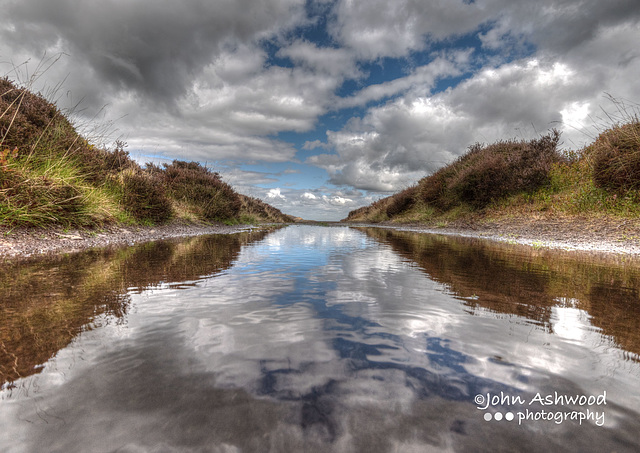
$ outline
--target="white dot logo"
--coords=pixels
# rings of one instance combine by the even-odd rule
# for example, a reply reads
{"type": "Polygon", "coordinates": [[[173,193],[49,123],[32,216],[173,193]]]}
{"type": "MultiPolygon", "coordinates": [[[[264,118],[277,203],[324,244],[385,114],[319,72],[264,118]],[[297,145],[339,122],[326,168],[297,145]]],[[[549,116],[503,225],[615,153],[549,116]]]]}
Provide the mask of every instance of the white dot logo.
{"type": "Polygon", "coordinates": [[[510,421],[514,420],[515,416],[512,412],[508,412],[504,415],[500,412],[495,412],[497,413],[493,414],[487,412],[483,416],[484,420],[488,422],[492,420],[499,421],[503,420],[510,421]]]}

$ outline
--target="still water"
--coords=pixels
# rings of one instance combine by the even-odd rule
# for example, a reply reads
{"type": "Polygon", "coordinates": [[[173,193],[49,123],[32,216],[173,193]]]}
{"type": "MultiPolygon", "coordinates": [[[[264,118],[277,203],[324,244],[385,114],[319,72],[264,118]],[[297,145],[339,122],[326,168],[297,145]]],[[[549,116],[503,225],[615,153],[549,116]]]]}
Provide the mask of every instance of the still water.
{"type": "Polygon", "coordinates": [[[0,452],[233,452],[640,451],[640,265],[622,258],[608,260],[465,239],[370,228],[295,226],[274,230],[156,242],[134,247],[106,250],[0,267],[0,452]]]}

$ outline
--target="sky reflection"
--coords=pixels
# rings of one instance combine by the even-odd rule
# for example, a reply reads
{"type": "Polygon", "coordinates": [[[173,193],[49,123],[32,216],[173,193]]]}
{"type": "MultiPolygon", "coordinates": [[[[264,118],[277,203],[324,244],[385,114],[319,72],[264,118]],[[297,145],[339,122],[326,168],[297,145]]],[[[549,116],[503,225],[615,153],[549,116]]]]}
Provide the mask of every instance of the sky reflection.
{"type": "MultiPolygon", "coordinates": [[[[559,298],[550,276],[532,266],[532,279],[527,283],[526,272],[514,269],[507,254],[498,260],[488,248],[409,235],[335,227],[296,226],[276,231],[234,250],[232,264],[207,269],[203,242],[189,248],[198,258],[181,262],[199,266],[198,279],[181,265],[190,284],[157,284],[127,291],[128,308],[124,321],[81,332],[45,364],[41,373],[17,380],[0,392],[0,419],[6,428],[0,435],[2,451],[99,451],[474,451],[484,444],[502,448],[517,444],[521,450],[614,450],[637,448],[639,364],[617,345],[624,342],[618,332],[612,337],[592,323],[595,317],[586,307],[596,299],[559,298]],[[597,394],[605,390],[608,395],[605,426],[538,421],[527,424],[486,422],[473,400],[477,394],[505,394],[529,398],[537,392],[597,394]],[[473,274],[476,268],[455,266],[457,261],[468,262],[470,255],[481,261],[485,255],[507,271],[493,274],[521,279],[516,293],[493,288],[473,274]],[[526,307],[514,310],[509,298],[533,293],[536,287],[545,294],[518,302],[526,307]],[[433,264],[447,255],[454,261],[433,264]]],[[[176,255],[143,255],[147,268],[166,268],[176,255]]],[[[206,239],[210,256],[219,256],[224,239],[206,239]]],[[[593,287],[612,269],[587,282],[593,287]]],[[[620,276],[632,282],[634,273],[620,276]]]]}

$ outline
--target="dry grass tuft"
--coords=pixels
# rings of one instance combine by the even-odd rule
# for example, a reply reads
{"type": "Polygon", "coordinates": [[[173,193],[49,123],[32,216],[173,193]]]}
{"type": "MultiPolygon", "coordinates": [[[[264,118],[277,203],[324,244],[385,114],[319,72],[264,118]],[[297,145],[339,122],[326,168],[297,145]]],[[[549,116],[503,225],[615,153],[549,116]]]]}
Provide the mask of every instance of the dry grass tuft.
{"type": "Polygon", "coordinates": [[[631,122],[621,125],[616,125],[602,133],[591,146],[594,160],[594,172],[593,177],[595,184],[599,187],[620,192],[640,189],[640,121],[636,116],[631,122]]]}

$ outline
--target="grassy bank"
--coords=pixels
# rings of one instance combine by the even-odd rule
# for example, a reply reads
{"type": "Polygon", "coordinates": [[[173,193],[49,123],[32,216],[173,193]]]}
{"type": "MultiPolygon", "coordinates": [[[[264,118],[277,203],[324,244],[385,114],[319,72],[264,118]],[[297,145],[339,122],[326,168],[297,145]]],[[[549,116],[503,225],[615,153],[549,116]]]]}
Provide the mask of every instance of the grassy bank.
{"type": "Polygon", "coordinates": [[[418,223],[441,227],[506,219],[536,219],[566,217],[624,219],[640,217],[640,122],[636,116],[627,116],[626,121],[602,131],[594,142],[578,151],[564,151],[559,148],[560,134],[554,130],[547,135],[530,141],[500,141],[487,146],[477,144],[470,147],[466,153],[449,165],[422,179],[414,186],[362,208],[350,212],[345,221],[366,222],[418,223]]]}
{"type": "Polygon", "coordinates": [[[69,227],[88,227],[117,223],[136,225],[164,224],[172,221],[242,223],[271,222],[289,222],[294,219],[260,200],[237,193],[231,186],[223,181],[220,174],[196,162],[186,162],[175,160],[170,164],[141,166],[129,156],[124,143],[119,142],[111,149],[96,146],[78,133],[69,119],[54,104],[5,78],[0,80],[0,226],[12,228],[22,226],[48,227],[54,225],[69,227]]]}

